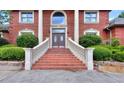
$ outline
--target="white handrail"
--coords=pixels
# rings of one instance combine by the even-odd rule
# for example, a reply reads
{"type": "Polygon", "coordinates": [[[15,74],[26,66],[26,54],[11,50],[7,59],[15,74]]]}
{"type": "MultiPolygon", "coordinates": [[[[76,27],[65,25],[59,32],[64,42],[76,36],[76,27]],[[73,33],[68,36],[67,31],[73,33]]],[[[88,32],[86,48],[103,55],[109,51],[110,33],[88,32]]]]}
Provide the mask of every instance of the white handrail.
{"type": "Polygon", "coordinates": [[[49,47],[49,38],[48,38],[33,48],[25,48],[25,70],[31,70],[32,64],[33,64],[41,57],[45,54],[49,47]]]}
{"type": "Polygon", "coordinates": [[[68,38],[68,44],[67,42],[68,46],[68,47],[75,56],[82,61],[85,62],[85,51],[84,50],[85,48],[81,46],[70,38],[68,38]]]}
{"type": "Polygon", "coordinates": [[[88,69],[89,70],[93,70],[93,50],[95,49],[91,48],[85,48],[80,45],[74,41],[70,38],[68,38],[67,42],[67,46],[74,55],[84,63],[87,65],[88,69]]]}
{"type": "Polygon", "coordinates": [[[48,49],[49,47],[49,38],[46,39],[46,40],[42,42],[38,45],[33,48],[32,52],[32,56],[33,64],[41,57],[43,56],[48,49]]]}

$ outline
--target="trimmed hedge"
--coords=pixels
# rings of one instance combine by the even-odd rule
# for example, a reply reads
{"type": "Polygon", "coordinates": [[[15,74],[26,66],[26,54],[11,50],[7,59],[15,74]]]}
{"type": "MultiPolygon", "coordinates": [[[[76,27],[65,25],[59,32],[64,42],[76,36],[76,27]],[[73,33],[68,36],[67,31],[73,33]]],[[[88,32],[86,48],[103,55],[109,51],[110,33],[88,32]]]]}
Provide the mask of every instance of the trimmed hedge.
{"type": "Polygon", "coordinates": [[[7,47],[5,48],[0,48],[0,60],[7,60],[11,61],[15,60],[16,61],[20,61],[24,60],[25,57],[25,53],[23,49],[18,47],[7,47]]]}
{"type": "Polygon", "coordinates": [[[94,45],[98,45],[102,42],[100,37],[96,35],[82,35],[84,36],[80,37],[79,42],[79,44],[83,46],[84,47],[89,47],[94,45]]]}
{"type": "Polygon", "coordinates": [[[18,39],[16,40],[17,46],[21,47],[32,48],[38,44],[38,40],[34,35],[30,34],[24,34],[22,35],[16,38],[18,39]]]}
{"type": "Polygon", "coordinates": [[[6,40],[7,39],[2,38],[0,38],[0,46],[5,45],[10,43],[6,40]]]}
{"type": "Polygon", "coordinates": [[[111,51],[108,49],[104,47],[92,47],[95,48],[93,54],[93,59],[97,61],[103,61],[110,60],[112,55],[111,51]]]}
{"type": "Polygon", "coordinates": [[[112,58],[117,61],[122,62],[124,62],[124,52],[115,52],[117,53],[113,54],[112,58]]]}

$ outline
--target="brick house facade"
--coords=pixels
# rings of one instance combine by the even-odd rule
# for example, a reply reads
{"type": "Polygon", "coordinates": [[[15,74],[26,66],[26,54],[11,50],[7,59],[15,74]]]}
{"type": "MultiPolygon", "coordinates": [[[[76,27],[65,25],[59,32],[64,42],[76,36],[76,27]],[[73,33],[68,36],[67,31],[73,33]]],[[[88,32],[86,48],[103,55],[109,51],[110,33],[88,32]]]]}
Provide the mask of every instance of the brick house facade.
{"type": "Polygon", "coordinates": [[[108,32],[110,37],[109,37],[111,41],[112,38],[116,38],[119,39],[121,45],[124,45],[124,36],[123,35],[124,31],[123,33],[124,29],[124,18],[116,18],[110,22],[108,22],[110,23],[106,26],[105,31],[108,32]]]}
{"type": "MultiPolygon", "coordinates": [[[[109,32],[105,31],[104,30],[104,29],[109,22],[109,11],[107,10],[92,10],[85,10],[64,10],[60,11],[50,10],[33,10],[35,11],[27,10],[13,10],[10,15],[11,21],[10,19],[9,33],[5,34],[4,37],[8,39],[10,43],[16,43],[16,39],[21,33],[22,32],[31,32],[36,36],[38,37],[40,43],[48,37],[52,38],[51,39],[51,46],[52,46],[54,41],[53,39],[54,37],[56,42],[56,38],[54,35],[53,33],[60,33],[65,33],[63,34],[65,44],[66,46],[66,39],[67,37],[71,37],[74,41],[78,42],[79,41],[79,37],[85,34],[95,34],[101,36],[102,40],[105,41],[109,39],[109,32]],[[23,21],[25,22],[20,22],[23,21]],[[55,25],[54,23],[55,20],[55,25]],[[28,21],[30,22],[27,22],[28,21]]],[[[58,37],[56,37],[62,40],[63,38],[59,38],[60,37],[62,37],[62,34],[58,37]]]]}

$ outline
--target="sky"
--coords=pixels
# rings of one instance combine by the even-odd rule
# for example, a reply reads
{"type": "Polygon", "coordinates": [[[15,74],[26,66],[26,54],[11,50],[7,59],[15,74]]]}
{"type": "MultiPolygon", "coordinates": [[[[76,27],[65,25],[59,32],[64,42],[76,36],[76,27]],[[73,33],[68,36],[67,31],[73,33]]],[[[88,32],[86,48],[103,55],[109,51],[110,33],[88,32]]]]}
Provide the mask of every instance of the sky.
{"type": "Polygon", "coordinates": [[[124,11],[124,10],[112,10],[109,14],[109,20],[111,20],[117,17],[118,17],[119,14],[124,11]]]}

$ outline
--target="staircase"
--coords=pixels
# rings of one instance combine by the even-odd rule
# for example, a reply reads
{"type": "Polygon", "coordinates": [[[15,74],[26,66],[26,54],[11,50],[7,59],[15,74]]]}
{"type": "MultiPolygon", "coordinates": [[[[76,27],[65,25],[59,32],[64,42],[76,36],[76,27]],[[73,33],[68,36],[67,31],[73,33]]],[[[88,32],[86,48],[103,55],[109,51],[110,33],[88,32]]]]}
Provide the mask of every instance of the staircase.
{"type": "Polygon", "coordinates": [[[86,69],[86,65],[74,56],[69,49],[63,48],[51,48],[53,49],[48,49],[48,50],[34,65],[33,63],[32,69],[35,70],[46,70],[50,69],[61,70],[70,70],[74,71],[86,69]]]}

